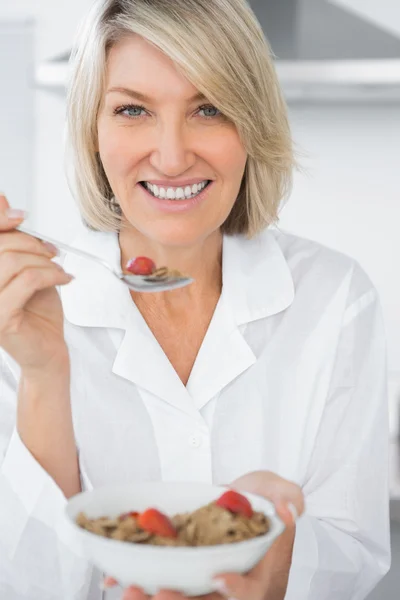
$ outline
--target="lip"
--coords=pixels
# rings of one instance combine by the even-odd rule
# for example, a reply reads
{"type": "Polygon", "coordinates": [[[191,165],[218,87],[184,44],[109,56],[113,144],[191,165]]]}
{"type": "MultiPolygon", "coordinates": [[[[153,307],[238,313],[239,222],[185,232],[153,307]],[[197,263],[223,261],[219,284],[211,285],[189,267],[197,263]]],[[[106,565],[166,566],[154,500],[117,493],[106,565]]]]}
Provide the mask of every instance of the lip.
{"type": "Polygon", "coordinates": [[[183,213],[189,211],[202,203],[207,197],[211,188],[213,188],[214,183],[212,180],[195,198],[187,200],[175,200],[159,199],[154,196],[141,184],[136,184],[144,193],[147,201],[158,211],[166,213],[183,213]]]}
{"type": "Polygon", "coordinates": [[[200,178],[193,179],[174,182],[170,181],[160,180],[142,180],[142,182],[146,182],[154,185],[161,186],[165,188],[172,187],[183,187],[190,186],[201,183],[205,181],[212,181],[207,178],[200,179],[200,178]]]}

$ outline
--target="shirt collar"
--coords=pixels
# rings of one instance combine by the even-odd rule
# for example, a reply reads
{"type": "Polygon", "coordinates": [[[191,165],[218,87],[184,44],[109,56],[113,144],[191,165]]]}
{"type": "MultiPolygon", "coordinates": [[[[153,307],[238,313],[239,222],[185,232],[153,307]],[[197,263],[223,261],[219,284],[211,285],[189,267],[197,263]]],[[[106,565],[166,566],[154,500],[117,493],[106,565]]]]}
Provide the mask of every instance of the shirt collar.
{"type": "MultiPolygon", "coordinates": [[[[260,319],[283,311],[292,303],[294,296],[294,285],[290,269],[272,230],[264,230],[261,234],[250,240],[240,236],[224,236],[223,247],[223,288],[224,304],[230,307],[234,322],[239,325],[260,319]]],[[[61,296],[66,319],[74,325],[93,327],[105,327],[127,329],[128,317],[133,311],[133,303],[127,287],[102,266],[70,253],[65,256],[64,269],[76,277],[73,282],[61,288],[61,296]]],[[[100,257],[118,271],[121,258],[117,232],[96,232],[87,230],[73,242],[74,246],[100,257]]]]}
{"type": "Polygon", "coordinates": [[[292,275],[289,267],[272,229],[268,229],[250,240],[242,236],[225,236],[223,248],[223,292],[226,302],[231,306],[237,326],[276,314],[288,308],[294,299],[294,285],[292,275]]]}

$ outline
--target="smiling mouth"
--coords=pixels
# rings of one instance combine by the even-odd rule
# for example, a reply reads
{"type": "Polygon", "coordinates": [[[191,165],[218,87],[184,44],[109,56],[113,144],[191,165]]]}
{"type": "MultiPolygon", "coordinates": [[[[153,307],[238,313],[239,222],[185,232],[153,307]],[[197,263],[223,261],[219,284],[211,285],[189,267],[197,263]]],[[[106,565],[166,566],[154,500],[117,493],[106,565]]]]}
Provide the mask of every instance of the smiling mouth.
{"type": "Polygon", "coordinates": [[[174,187],[163,187],[151,184],[144,181],[140,183],[147,191],[157,199],[177,201],[190,200],[199,195],[211,182],[211,180],[205,180],[204,182],[190,186],[173,188],[174,187]]]}

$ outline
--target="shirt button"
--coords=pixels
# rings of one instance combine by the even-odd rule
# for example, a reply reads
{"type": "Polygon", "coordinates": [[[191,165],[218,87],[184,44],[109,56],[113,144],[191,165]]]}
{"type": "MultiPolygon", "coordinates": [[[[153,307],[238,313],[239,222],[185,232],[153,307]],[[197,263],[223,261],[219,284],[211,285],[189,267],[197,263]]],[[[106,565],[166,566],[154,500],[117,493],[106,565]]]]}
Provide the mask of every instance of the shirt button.
{"type": "Polygon", "coordinates": [[[197,435],[191,435],[189,439],[189,443],[191,447],[196,448],[200,447],[201,443],[201,440],[199,436],[197,435]]]}

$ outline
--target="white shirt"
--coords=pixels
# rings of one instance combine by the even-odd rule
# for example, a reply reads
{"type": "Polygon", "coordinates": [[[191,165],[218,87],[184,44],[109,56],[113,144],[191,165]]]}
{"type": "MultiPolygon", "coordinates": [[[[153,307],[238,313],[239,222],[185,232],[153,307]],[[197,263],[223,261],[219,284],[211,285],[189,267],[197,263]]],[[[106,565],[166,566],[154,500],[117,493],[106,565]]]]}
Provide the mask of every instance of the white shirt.
{"type": "MultiPolygon", "coordinates": [[[[384,333],[377,294],[369,279],[352,259],[314,243],[272,229],[250,241],[240,237],[225,237],[223,248],[223,292],[185,388],[131,299],[128,289],[103,268],[73,255],[66,255],[65,269],[75,275],[77,280],[60,290],[65,316],[65,333],[71,357],[73,419],[84,487],[145,480],[203,481],[224,484],[251,470],[270,470],[301,485],[306,498],[306,514],[298,522],[292,564],[286,600],[362,600],[390,568],[388,498],[388,420],[384,333]]],[[[30,454],[15,431],[16,403],[19,369],[3,352],[0,387],[0,597],[9,600],[100,600],[99,573],[81,556],[60,523],[66,500],[61,490],[30,454]]],[[[75,245],[104,258],[118,269],[121,260],[117,234],[88,232],[75,245]]],[[[120,598],[121,591],[112,590],[106,598],[120,598]]]]}

